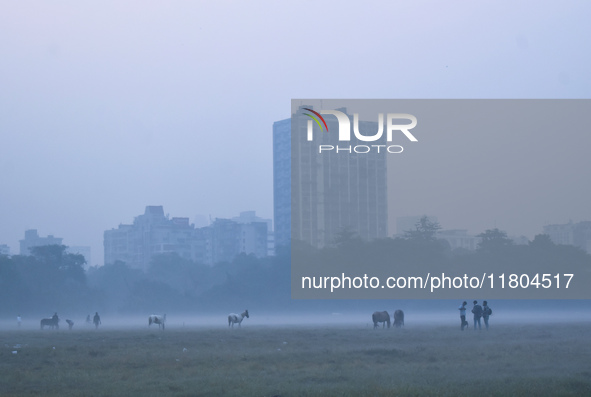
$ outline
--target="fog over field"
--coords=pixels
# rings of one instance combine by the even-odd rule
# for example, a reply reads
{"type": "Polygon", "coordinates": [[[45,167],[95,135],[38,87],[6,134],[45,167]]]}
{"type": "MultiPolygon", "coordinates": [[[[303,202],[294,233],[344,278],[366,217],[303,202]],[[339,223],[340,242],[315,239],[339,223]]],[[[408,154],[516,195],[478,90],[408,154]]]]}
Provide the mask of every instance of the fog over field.
{"type": "MultiPolygon", "coordinates": [[[[319,312],[286,314],[266,311],[258,312],[249,309],[250,317],[243,320],[240,328],[297,327],[324,327],[345,326],[353,328],[373,327],[371,316],[373,312],[319,312]]],[[[578,308],[568,309],[535,310],[531,308],[499,310],[496,306],[489,322],[493,330],[496,325],[518,324],[527,325],[577,323],[591,323],[591,309],[582,306],[578,308]]],[[[200,315],[177,313],[167,314],[166,330],[174,330],[207,328],[228,329],[228,313],[200,315]]],[[[423,310],[415,312],[405,311],[405,327],[409,329],[428,326],[459,328],[459,314],[457,308],[450,304],[449,312],[423,310]]],[[[144,316],[134,315],[125,316],[119,315],[110,316],[102,314],[99,330],[158,330],[158,324],[148,325],[148,313],[144,316]]],[[[65,318],[74,321],[74,331],[95,331],[94,325],[85,323],[85,316],[66,316],[59,313],[60,317],[60,333],[68,329],[65,318]]],[[[30,318],[24,317],[21,326],[21,330],[38,330],[41,317],[30,318]]],[[[3,318],[0,322],[0,331],[13,331],[17,329],[16,319],[3,318]]],[[[386,308],[382,305],[374,311],[387,310],[392,318],[394,310],[386,308]]],[[[472,328],[472,317],[468,306],[467,320],[472,328]]],[[[43,331],[49,336],[53,331],[47,329],[43,331]]],[[[572,305],[567,300],[564,305],[572,305]]],[[[165,313],[152,313],[161,315],[165,313]]],[[[591,337],[591,326],[589,332],[591,337]]]]}

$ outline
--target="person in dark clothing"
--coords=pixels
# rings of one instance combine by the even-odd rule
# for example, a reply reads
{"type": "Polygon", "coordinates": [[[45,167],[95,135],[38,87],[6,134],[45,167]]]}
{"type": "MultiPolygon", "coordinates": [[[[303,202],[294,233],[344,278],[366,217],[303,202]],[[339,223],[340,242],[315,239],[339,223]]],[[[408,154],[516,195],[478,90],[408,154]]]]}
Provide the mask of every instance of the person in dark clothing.
{"type": "Polygon", "coordinates": [[[96,312],[94,316],[93,321],[94,324],[96,329],[98,329],[99,324],[101,324],[100,315],[99,317],[98,312],[96,312]]]}
{"type": "Polygon", "coordinates": [[[487,301],[483,301],[483,311],[482,315],[484,320],[485,326],[487,330],[489,329],[489,325],[488,320],[489,322],[489,317],[492,313],[492,309],[488,306],[487,301]]]}
{"type": "Polygon", "coordinates": [[[473,301],[474,306],[472,310],[472,312],[474,315],[474,329],[475,331],[478,324],[478,328],[480,331],[481,327],[481,322],[480,320],[482,316],[483,312],[483,310],[481,306],[477,304],[476,300],[473,301]]]}

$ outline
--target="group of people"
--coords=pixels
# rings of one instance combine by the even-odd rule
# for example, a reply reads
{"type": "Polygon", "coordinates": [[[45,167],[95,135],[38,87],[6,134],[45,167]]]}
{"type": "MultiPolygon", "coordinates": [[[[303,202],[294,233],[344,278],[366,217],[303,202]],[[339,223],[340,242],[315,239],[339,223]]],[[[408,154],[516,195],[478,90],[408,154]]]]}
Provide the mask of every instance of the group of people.
{"type": "MultiPolygon", "coordinates": [[[[482,329],[481,322],[481,318],[484,320],[485,326],[488,331],[489,327],[489,318],[492,313],[492,309],[488,305],[488,301],[483,301],[483,306],[479,305],[477,300],[473,300],[473,307],[471,311],[473,313],[474,323],[474,330],[478,329],[482,329]]],[[[467,303],[465,300],[459,307],[461,323],[461,330],[463,331],[465,327],[469,327],[469,323],[466,320],[466,307],[467,303]]]]}
{"type": "MultiPolygon", "coordinates": [[[[92,322],[98,330],[98,326],[101,324],[101,320],[99,315],[97,311],[92,320],[92,322]]],[[[20,314],[17,317],[17,324],[18,328],[20,328],[22,323],[22,318],[20,314]]],[[[74,322],[68,319],[66,321],[68,324],[70,330],[73,328],[74,322]]],[[[53,317],[52,315],[52,320],[57,323],[59,320],[57,313],[54,313],[53,317]]],[[[89,314],[86,319],[87,326],[91,324],[91,318],[90,314],[89,314]]]]}
{"type": "MultiPolygon", "coordinates": [[[[93,318],[92,323],[96,326],[94,327],[98,329],[98,327],[101,323],[101,320],[99,315],[98,312],[96,312],[93,318]]],[[[91,319],[90,314],[89,314],[86,319],[86,323],[89,324],[91,323],[91,319]]]]}

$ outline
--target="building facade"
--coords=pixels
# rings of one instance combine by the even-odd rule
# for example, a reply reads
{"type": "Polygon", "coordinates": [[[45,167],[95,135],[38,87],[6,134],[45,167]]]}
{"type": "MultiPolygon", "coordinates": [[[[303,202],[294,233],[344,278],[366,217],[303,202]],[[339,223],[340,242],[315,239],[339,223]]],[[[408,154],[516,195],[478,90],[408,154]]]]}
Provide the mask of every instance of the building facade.
{"type": "MultiPolygon", "coordinates": [[[[321,133],[315,134],[313,144],[307,140],[308,123],[312,121],[304,115],[303,109],[311,107],[303,105],[289,119],[276,122],[273,127],[274,157],[274,193],[275,241],[277,246],[283,245],[291,239],[303,241],[319,248],[333,244],[337,235],[345,229],[354,233],[363,239],[368,240],[387,237],[388,233],[387,226],[388,217],[387,200],[386,156],[384,152],[357,153],[345,147],[341,150],[319,153],[319,145],[339,146],[338,134],[321,133]]],[[[359,128],[363,131],[375,131],[378,123],[359,121],[359,128]]],[[[338,120],[333,117],[326,117],[328,131],[338,131],[338,120]]],[[[337,109],[345,113],[347,109],[337,109]]],[[[385,143],[376,140],[375,144],[385,143]]]]}
{"type": "Polygon", "coordinates": [[[208,234],[211,239],[211,244],[212,263],[229,262],[242,253],[254,255],[258,257],[263,257],[267,256],[267,243],[268,239],[266,222],[256,222],[239,223],[230,219],[226,219],[216,218],[214,222],[208,227],[211,231],[208,234]]]}
{"type": "Polygon", "coordinates": [[[287,119],[278,121],[273,124],[273,180],[274,214],[274,244],[276,247],[281,246],[289,246],[291,238],[291,119],[287,119]]]}
{"type": "Polygon", "coordinates": [[[193,252],[192,241],[195,228],[189,222],[188,218],[170,218],[164,214],[163,206],[147,206],[143,215],[136,216],[132,225],[119,225],[118,229],[105,230],[104,235],[105,265],[119,261],[124,262],[133,268],[147,270],[154,255],[174,252],[185,259],[193,259],[193,252]]]}
{"type": "Polygon", "coordinates": [[[190,224],[188,218],[175,217],[171,218],[165,215],[162,206],[147,206],[144,214],[136,217],[131,225],[121,225],[116,229],[106,230],[104,234],[105,264],[110,264],[120,260],[135,269],[148,270],[154,255],[169,253],[176,253],[181,257],[201,264],[212,265],[219,262],[231,261],[240,253],[252,254],[258,257],[267,256],[267,222],[249,222],[239,223],[229,219],[216,219],[211,225],[200,228],[195,228],[194,224],[190,224]]]}
{"type": "Polygon", "coordinates": [[[591,254],[591,221],[584,221],[576,223],[570,222],[566,224],[556,224],[544,226],[544,234],[547,234],[555,244],[572,245],[576,246],[591,254]]]}
{"type": "MultiPolygon", "coordinates": [[[[255,211],[244,211],[237,217],[233,217],[232,221],[242,224],[265,223],[267,232],[266,251],[266,256],[274,256],[274,235],[272,226],[273,224],[271,219],[262,218],[257,216],[255,211]]],[[[243,230],[244,235],[250,235],[249,242],[243,246],[243,251],[246,252],[259,253],[262,248],[258,246],[259,242],[253,237],[259,235],[259,231],[252,230],[250,234],[243,230]]],[[[255,254],[258,256],[263,256],[261,255],[255,254]]]]}
{"type": "Polygon", "coordinates": [[[4,244],[0,244],[0,255],[3,255],[10,256],[10,247],[8,245],[4,244]]]}
{"type": "Polygon", "coordinates": [[[34,247],[40,246],[51,245],[62,245],[63,238],[58,238],[51,235],[46,236],[48,237],[40,237],[36,229],[25,230],[25,238],[19,241],[20,243],[20,255],[31,255],[30,249],[34,247]]]}
{"type": "Polygon", "coordinates": [[[473,251],[477,249],[480,242],[481,238],[468,234],[468,230],[462,229],[453,229],[451,230],[441,230],[437,232],[436,237],[440,239],[444,240],[448,242],[451,250],[458,249],[463,249],[473,251]]]}

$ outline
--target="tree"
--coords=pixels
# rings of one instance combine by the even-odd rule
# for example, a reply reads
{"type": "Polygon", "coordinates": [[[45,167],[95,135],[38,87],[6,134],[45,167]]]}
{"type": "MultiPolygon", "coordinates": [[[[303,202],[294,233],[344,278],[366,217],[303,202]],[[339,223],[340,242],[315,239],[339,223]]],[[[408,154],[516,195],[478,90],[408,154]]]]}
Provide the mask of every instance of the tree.
{"type": "Polygon", "coordinates": [[[199,293],[210,285],[210,273],[211,269],[209,266],[198,264],[187,258],[183,258],[177,252],[171,252],[167,253],[157,254],[152,256],[150,266],[147,272],[147,276],[152,280],[164,282],[174,289],[185,295],[193,295],[199,293]]]}
{"type": "Polygon", "coordinates": [[[553,241],[551,239],[549,235],[545,234],[539,234],[535,236],[533,241],[532,241],[528,244],[531,248],[545,250],[553,248],[555,245],[553,241]]]}
{"type": "Polygon", "coordinates": [[[30,249],[32,255],[42,266],[46,266],[53,270],[57,270],[60,274],[58,278],[66,279],[68,278],[81,283],[85,283],[85,278],[84,265],[86,261],[83,255],[77,254],[66,253],[67,246],[61,245],[47,245],[43,246],[37,246],[30,249]]]}
{"type": "Polygon", "coordinates": [[[422,241],[426,242],[429,241],[435,241],[437,231],[441,229],[440,223],[431,221],[426,215],[423,215],[415,225],[415,230],[409,230],[404,232],[405,238],[409,240],[422,241]]]}
{"type": "Polygon", "coordinates": [[[335,235],[333,239],[333,243],[336,247],[340,247],[349,246],[352,244],[358,244],[362,243],[362,239],[349,227],[341,227],[335,235]]]}
{"type": "Polygon", "coordinates": [[[494,229],[489,229],[482,233],[476,236],[481,238],[481,241],[478,246],[479,250],[488,252],[492,253],[501,251],[506,248],[513,246],[513,241],[507,237],[507,233],[496,228],[494,229]]]}

